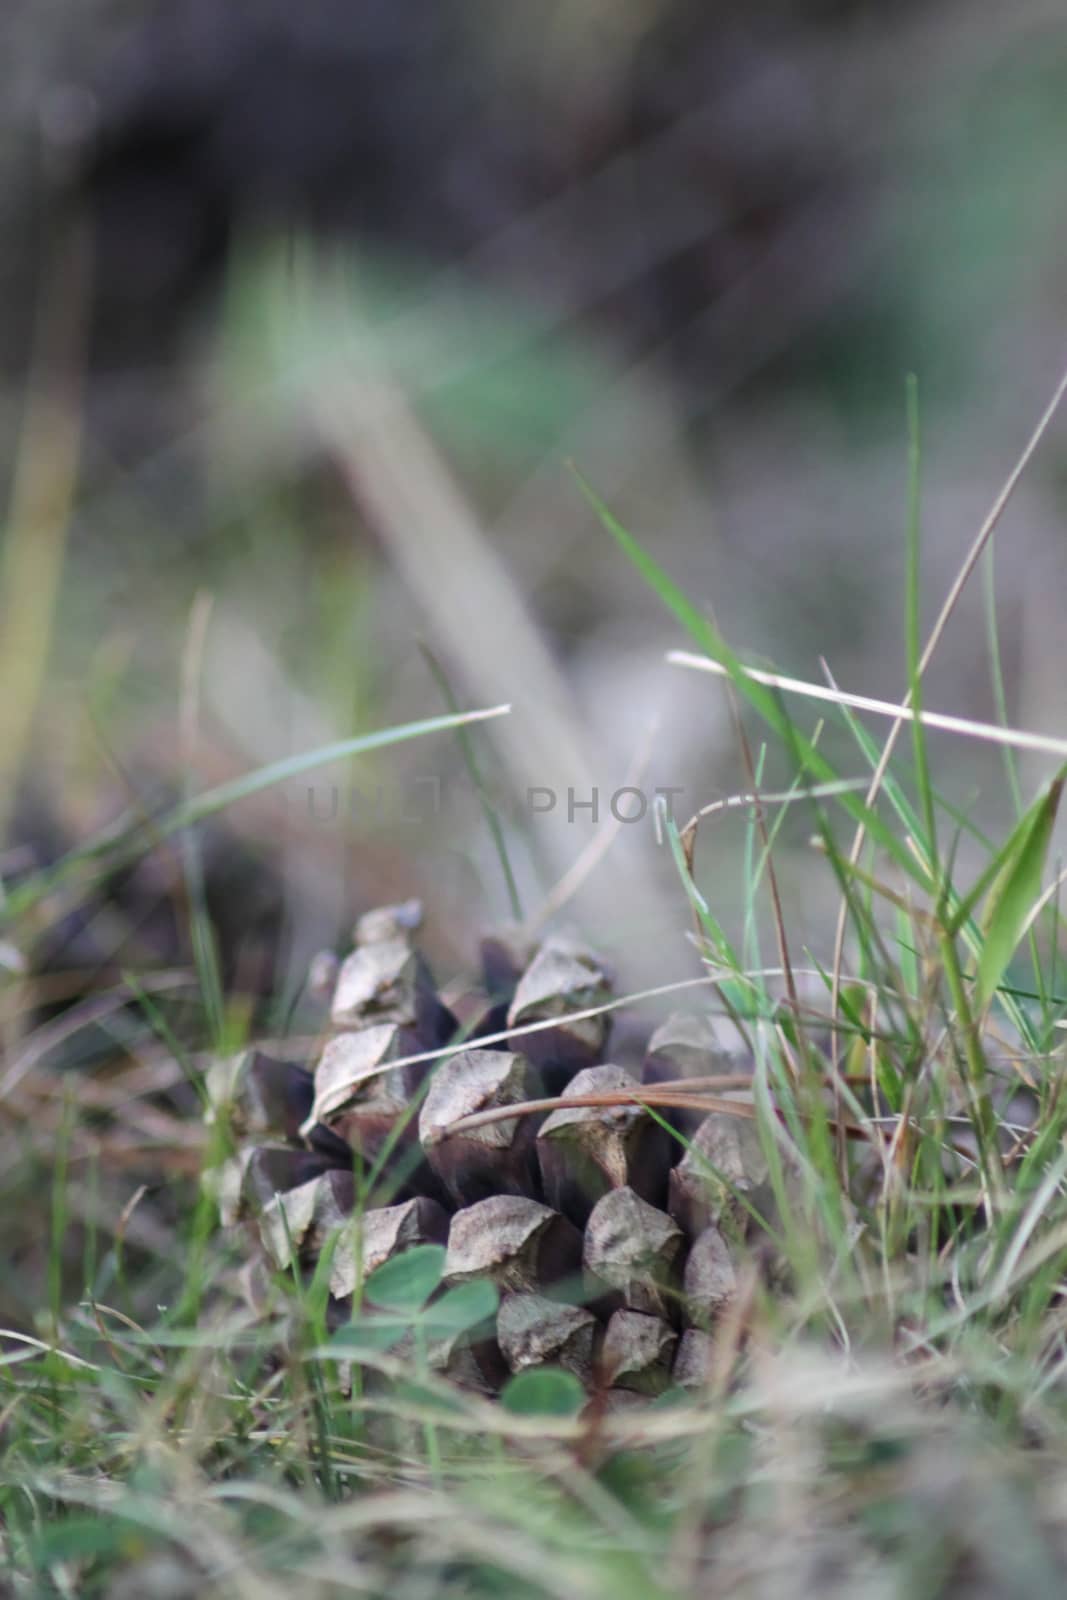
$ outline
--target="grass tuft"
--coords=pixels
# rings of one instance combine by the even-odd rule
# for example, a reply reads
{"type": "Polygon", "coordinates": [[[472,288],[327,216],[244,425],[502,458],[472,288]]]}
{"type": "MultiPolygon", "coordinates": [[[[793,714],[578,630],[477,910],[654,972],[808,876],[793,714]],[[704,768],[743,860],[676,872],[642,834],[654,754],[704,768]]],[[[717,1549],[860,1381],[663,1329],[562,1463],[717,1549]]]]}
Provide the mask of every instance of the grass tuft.
{"type": "MultiPolygon", "coordinates": [[[[880,707],[813,685],[841,727],[849,770],[790,712],[796,681],[748,669],[710,622],[585,484],[584,491],[614,541],[731,688],[749,753],[747,793],[703,808],[682,828],[660,808],[660,840],[678,875],[678,921],[690,916],[702,974],[590,1009],[639,1011],[645,1000],[682,992],[733,1021],[755,1071],[641,1090],[652,1111],[711,1109],[754,1124],[769,1174],[767,1211],[731,1190],[757,1226],[734,1303],[715,1328],[715,1367],[707,1386],[622,1410],[549,1372],[514,1381],[499,1405],[441,1379],[430,1358],[434,1340],[482,1327],[496,1309],[495,1291],[474,1283],[441,1295],[441,1248],[415,1250],[365,1279],[344,1327],[327,1326],[328,1247],[312,1279],[280,1274],[244,1294],[246,1240],[221,1227],[207,1173],[226,1151],[226,1126],[204,1123],[198,1092],[213,1057],[233,1043],[195,856],[186,856],[200,959],[198,1006],[149,975],[131,974],[121,990],[124,1034],[105,1071],[64,1070],[48,1052],[75,1051],[85,1028],[118,1025],[115,1006],[33,1024],[0,1080],[0,1152],[11,1241],[0,1284],[0,1592],[32,1597],[352,1595],[586,1598],[1058,1594],[1067,1553],[1067,1104],[1063,1087],[1067,997],[1057,993],[1060,905],[1048,860],[1063,774],[1051,780],[1000,841],[990,839],[938,792],[936,721],[922,703],[917,403],[910,387],[911,488],[908,509],[907,700],[889,713],[913,729],[910,757],[881,748],[860,717],[880,707]],[[782,818],[801,809],[844,910],[838,951],[804,950],[774,864],[782,818]],[[723,923],[695,857],[700,826],[732,826],[743,817],[741,931],[723,923]],[[761,953],[759,908],[776,895],[780,954],[770,968],[761,953]],[[770,755],[791,764],[787,785],[761,792],[770,755]]],[[[10,928],[56,891],[283,778],[346,755],[465,725],[486,712],[430,719],[318,750],[185,800],[148,829],[138,820],[90,843],[7,898],[10,928]]],[[[622,1099],[601,1094],[532,1102],[500,1116],[622,1099]]],[[[379,1174],[359,1174],[364,1200],[379,1174]]]]}

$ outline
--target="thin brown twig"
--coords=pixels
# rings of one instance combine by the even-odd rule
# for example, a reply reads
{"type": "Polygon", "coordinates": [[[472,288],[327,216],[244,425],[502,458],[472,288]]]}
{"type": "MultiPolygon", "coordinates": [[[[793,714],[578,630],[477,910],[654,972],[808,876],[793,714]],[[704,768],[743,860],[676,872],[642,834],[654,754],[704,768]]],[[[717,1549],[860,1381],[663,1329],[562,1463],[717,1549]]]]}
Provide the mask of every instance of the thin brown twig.
{"type": "MultiPolygon", "coordinates": [[[[632,1090],[540,1098],[470,1114],[434,1132],[427,1142],[431,1145],[438,1144],[457,1134],[517,1117],[568,1109],[624,1107],[629,1106],[690,1110],[726,1114],[744,1120],[755,1120],[758,1114],[754,1103],[710,1094],[685,1092],[660,1086],[636,1087],[632,1090]]],[[[870,1132],[856,1123],[845,1123],[848,1137],[869,1140],[870,1132]]]]}

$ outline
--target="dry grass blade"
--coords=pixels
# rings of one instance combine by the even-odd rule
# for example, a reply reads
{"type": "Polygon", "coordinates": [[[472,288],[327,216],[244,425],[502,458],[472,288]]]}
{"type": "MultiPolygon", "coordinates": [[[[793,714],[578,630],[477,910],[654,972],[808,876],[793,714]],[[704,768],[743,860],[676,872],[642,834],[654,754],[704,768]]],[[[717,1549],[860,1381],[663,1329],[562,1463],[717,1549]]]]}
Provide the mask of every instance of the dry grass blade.
{"type": "MultiPolygon", "coordinates": [[[[713,986],[718,980],[714,975],[709,974],[630,993],[596,1005],[566,1012],[566,1020],[571,1023],[606,1015],[631,1005],[700,987],[713,986]]],[[[541,1020],[505,1028],[496,1032],[478,1035],[478,1048],[487,1048],[558,1028],[560,1019],[553,1016],[541,1020]]],[[[461,1046],[450,1044],[398,1057],[363,1074],[363,1081],[403,1068],[444,1059],[455,1054],[461,1046]]]]}
{"type": "MultiPolygon", "coordinates": [[[[1066,758],[1067,741],[1053,736],[1013,729],[923,709],[917,712],[908,706],[848,692],[840,689],[744,666],[744,675],[763,685],[808,698],[902,721],[918,721],[927,727],[1013,748],[1066,758]]],[[[727,678],[730,672],[720,663],[696,653],[676,649],[667,652],[666,659],[670,664],[727,678]]],[[[736,806],[753,803],[751,797],[738,797],[706,807],[702,815],[729,805],[736,806]]],[[[828,785],[801,792],[801,796],[845,792],[846,784],[828,785]]],[[[868,780],[847,785],[849,789],[864,787],[868,780]]],[[[780,797],[762,797],[767,803],[780,797]]]]}
{"type": "MultiPolygon", "coordinates": [[[[613,1091],[584,1095],[565,1095],[529,1100],[472,1114],[433,1132],[432,1143],[437,1144],[455,1135],[496,1122],[509,1120],[516,1117],[584,1107],[603,1108],[634,1106],[724,1114],[746,1120],[755,1120],[758,1115],[756,1107],[750,1102],[707,1093],[689,1092],[685,1089],[658,1085],[654,1087],[637,1086],[634,1090],[613,1091]]],[[[869,1139],[869,1132],[855,1123],[845,1121],[840,1125],[849,1137],[869,1139]]],[[[677,1080],[690,1086],[694,1080],[677,1080]]]]}
{"type": "MultiPolygon", "coordinates": [[[[369,386],[357,380],[329,391],[317,413],[318,426],[337,460],[355,504],[375,528],[431,624],[443,657],[469,692],[503,690],[522,710],[521,718],[496,730],[498,746],[517,795],[547,789],[558,795],[589,795],[596,789],[600,755],[590,731],[576,719],[573,698],[515,582],[487,539],[452,469],[412,411],[403,388],[382,378],[369,386]]],[[[568,873],[573,864],[572,832],[561,813],[545,815],[541,834],[552,873],[568,873]]],[[[660,889],[638,859],[628,873],[628,897],[646,913],[660,900],[660,889]]],[[[601,920],[618,917],[618,887],[593,878],[589,886],[590,901],[601,920]]]]}

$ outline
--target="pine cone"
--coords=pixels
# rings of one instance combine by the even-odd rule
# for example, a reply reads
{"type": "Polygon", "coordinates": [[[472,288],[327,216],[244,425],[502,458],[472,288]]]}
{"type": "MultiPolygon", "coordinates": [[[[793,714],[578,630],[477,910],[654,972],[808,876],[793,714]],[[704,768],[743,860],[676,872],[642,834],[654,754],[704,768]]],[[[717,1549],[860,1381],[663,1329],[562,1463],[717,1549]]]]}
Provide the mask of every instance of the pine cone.
{"type": "Polygon", "coordinates": [[[738,1055],[724,1048],[712,1017],[674,1016],[649,1039],[641,1076],[605,1059],[612,1014],[598,1009],[610,996],[610,980],[595,955],[571,938],[553,934],[532,948],[518,935],[497,935],[483,942],[484,1004],[463,1030],[441,999],[414,942],[417,905],[370,912],[357,926],[354,949],[335,974],[329,1036],[313,1073],[254,1051],[215,1067],[208,1083],[214,1118],[226,1117],[239,1151],[214,1177],[224,1223],[247,1222],[273,1268],[311,1272],[327,1239],[336,1234],[329,1275],[331,1321],[343,1324],[362,1277],[415,1244],[445,1244],[444,1286],[489,1278],[501,1293],[495,1337],[464,1353],[448,1346],[437,1364],[491,1393],[507,1375],[548,1363],[571,1370],[587,1384],[640,1394],[657,1394],[671,1382],[697,1385],[711,1368],[715,1325],[736,1293],[739,1248],[756,1212],[769,1207],[767,1172],[754,1124],[726,1113],[659,1112],[624,1096],[639,1087],[739,1071],[738,1055]],[[522,1103],[560,1095],[615,1095],[615,1102],[484,1117],[522,1103]]]}

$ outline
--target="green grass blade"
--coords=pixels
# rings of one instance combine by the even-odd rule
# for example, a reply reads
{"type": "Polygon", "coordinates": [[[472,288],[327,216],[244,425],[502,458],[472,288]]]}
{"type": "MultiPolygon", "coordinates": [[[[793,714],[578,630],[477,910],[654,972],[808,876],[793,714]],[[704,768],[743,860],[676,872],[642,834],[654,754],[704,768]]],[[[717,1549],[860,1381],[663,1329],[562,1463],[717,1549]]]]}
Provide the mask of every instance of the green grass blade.
{"type": "Polygon", "coordinates": [[[183,801],[148,825],[140,818],[124,827],[110,832],[95,844],[68,854],[50,868],[28,880],[10,893],[0,915],[3,924],[13,921],[62,884],[84,864],[95,861],[101,874],[133,859],[164,838],[220,812],[242,800],[335,761],[366,754],[433,733],[442,732],[511,713],[509,705],[437,717],[396,726],[322,746],[270,764],[183,801]]]}
{"type": "MultiPolygon", "coordinates": [[[[473,741],[465,726],[461,724],[457,729],[457,740],[472,783],[478,796],[485,820],[491,836],[505,882],[512,918],[518,922],[523,921],[523,910],[500,819],[492,804],[479,767],[473,741]]],[[[460,715],[459,707],[447,675],[431,650],[422,642],[420,651],[451,714],[460,715]]]]}
{"type": "MultiPolygon", "coordinates": [[[[1010,727],[1001,653],[996,598],[995,563],[996,542],[991,542],[982,558],[983,592],[985,606],[987,641],[989,650],[991,677],[997,721],[1004,728],[1010,727]]],[[[1006,745],[1003,749],[1003,759],[1006,777],[1017,812],[1021,815],[1023,807],[1016,754],[1006,745]]]]}
{"type": "Polygon", "coordinates": [[[907,381],[908,457],[909,461],[906,545],[906,646],[910,703],[914,713],[911,725],[916,777],[924,828],[923,849],[936,874],[938,861],[935,800],[928,763],[925,726],[922,718],[921,623],[921,561],[920,479],[921,461],[917,380],[912,373],[907,381]]]}
{"type": "MultiPolygon", "coordinates": [[[[972,955],[977,958],[983,945],[983,935],[973,919],[974,908],[996,877],[1003,861],[1003,853],[995,856],[992,844],[960,814],[942,798],[938,797],[940,805],[961,831],[966,828],[990,854],[991,860],[967,895],[961,898],[952,886],[952,856],[942,867],[941,913],[949,918],[948,931],[952,936],[961,933],[972,955]]],[[[905,828],[917,840],[922,838],[921,822],[896,779],[888,772],[883,780],[883,792],[905,828]]],[[[873,770],[878,762],[878,749],[874,741],[849,708],[842,707],[842,714],[873,770]]],[[[1025,1013],[1008,991],[1000,990],[1000,1002],[1013,1024],[1031,1047],[1036,1047],[1032,1029],[1025,1013]]]]}
{"type": "MultiPolygon", "coordinates": [[[[840,775],[812,742],[799,731],[774,693],[746,673],[741,662],[714,627],[631,533],[621,525],[576,468],[576,480],[594,512],[654,593],[681,623],[710,658],[720,663],[729,675],[735,687],[794,754],[800,766],[823,783],[839,782],[840,775]]],[[[849,789],[840,790],[840,803],[856,823],[860,823],[905,873],[929,893],[933,888],[929,877],[876,813],[849,789]]]]}
{"type": "Polygon", "coordinates": [[[990,891],[984,918],[985,938],[979,959],[977,979],[979,1006],[984,1007],[993,996],[1020,942],[1033,906],[1040,895],[1046,860],[1065,775],[1065,768],[1034,804],[1016,827],[1002,853],[1002,872],[990,891]]]}

